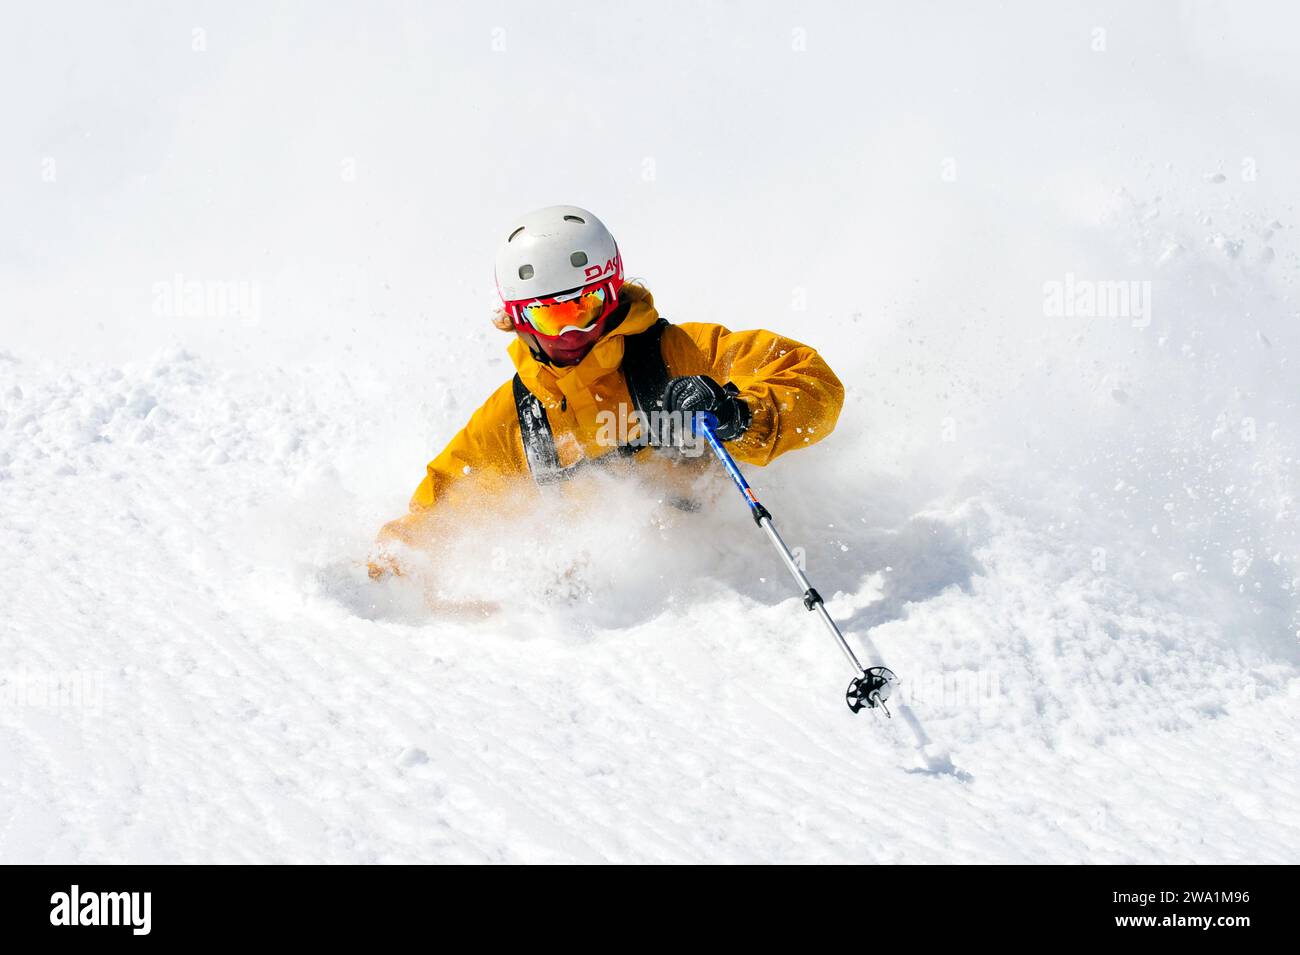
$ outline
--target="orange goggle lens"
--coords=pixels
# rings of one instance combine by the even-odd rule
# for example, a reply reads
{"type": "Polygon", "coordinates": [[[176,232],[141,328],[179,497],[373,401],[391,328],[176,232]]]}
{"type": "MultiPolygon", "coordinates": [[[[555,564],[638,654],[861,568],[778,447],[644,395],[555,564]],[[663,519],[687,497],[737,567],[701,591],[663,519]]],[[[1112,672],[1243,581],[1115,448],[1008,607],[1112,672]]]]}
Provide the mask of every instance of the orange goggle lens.
{"type": "Polygon", "coordinates": [[[558,336],[569,330],[585,331],[596,323],[603,312],[606,300],[606,289],[602,286],[576,294],[573,298],[562,301],[551,299],[534,301],[519,308],[525,321],[540,334],[553,337],[558,336]]]}

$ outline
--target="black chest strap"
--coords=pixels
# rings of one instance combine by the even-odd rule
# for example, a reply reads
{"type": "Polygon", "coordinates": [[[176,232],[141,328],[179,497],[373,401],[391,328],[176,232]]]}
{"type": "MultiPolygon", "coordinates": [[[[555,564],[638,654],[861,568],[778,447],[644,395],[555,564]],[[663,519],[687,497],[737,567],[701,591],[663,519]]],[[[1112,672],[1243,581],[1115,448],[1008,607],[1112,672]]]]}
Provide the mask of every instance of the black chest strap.
{"type": "Polygon", "coordinates": [[[516,374],[513,380],[513,391],[521,433],[522,442],[529,469],[539,484],[550,483],[563,475],[550,425],[542,402],[527,389],[520,376],[516,374]]]}
{"type": "Polygon", "coordinates": [[[659,410],[670,376],[662,355],[661,344],[662,333],[670,324],[665,318],[659,318],[657,322],[640,334],[627,337],[621,369],[636,409],[646,416],[644,423],[649,421],[651,413],[659,410]]]}
{"type": "MultiPolygon", "coordinates": [[[[661,399],[669,379],[669,373],[662,356],[660,341],[664,330],[671,323],[662,318],[645,331],[633,336],[626,336],[621,370],[635,408],[642,416],[641,423],[642,439],[636,444],[622,445],[617,449],[618,457],[630,456],[647,444],[658,445],[658,436],[650,425],[652,414],[660,408],[661,399]]],[[[517,373],[513,380],[513,391],[525,454],[529,469],[536,482],[544,485],[568,478],[573,470],[584,462],[565,468],[561,467],[550,424],[542,401],[529,391],[517,373]]]]}

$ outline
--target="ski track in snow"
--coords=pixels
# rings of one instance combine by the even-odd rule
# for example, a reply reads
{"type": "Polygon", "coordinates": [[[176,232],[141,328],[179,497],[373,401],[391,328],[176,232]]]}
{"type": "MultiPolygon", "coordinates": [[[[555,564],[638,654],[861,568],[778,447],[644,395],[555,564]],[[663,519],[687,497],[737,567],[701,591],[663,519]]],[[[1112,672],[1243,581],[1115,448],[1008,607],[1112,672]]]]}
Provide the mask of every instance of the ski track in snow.
{"type": "Polygon", "coordinates": [[[797,602],[740,507],[720,500],[718,526],[746,550],[738,574],[771,576],[772,591],[743,593],[721,581],[656,597],[642,587],[592,594],[592,600],[652,604],[630,627],[610,630],[582,616],[583,604],[511,608],[481,619],[429,617],[400,581],[372,588],[359,562],[369,525],[341,539],[339,514],[361,510],[336,462],[365,459],[372,437],[365,389],[339,373],[230,374],[182,351],[124,368],[71,372],[6,356],[0,452],[4,679],[28,695],[0,706],[0,854],[6,862],[407,861],[1295,862],[1299,837],[1295,686],[1291,664],[1244,654],[1212,625],[1107,576],[1081,572],[1066,537],[1005,512],[990,492],[908,518],[879,545],[892,561],[837,594],[831,608],[854,634],[867,627],[936,744],[952,752],[956,774],[925,773],[900,720],[848,714],[839,697],[849,677],[837,652],[797,602]],[[31,696],[35,676],[83,679],[81,706],[31,696]]]}

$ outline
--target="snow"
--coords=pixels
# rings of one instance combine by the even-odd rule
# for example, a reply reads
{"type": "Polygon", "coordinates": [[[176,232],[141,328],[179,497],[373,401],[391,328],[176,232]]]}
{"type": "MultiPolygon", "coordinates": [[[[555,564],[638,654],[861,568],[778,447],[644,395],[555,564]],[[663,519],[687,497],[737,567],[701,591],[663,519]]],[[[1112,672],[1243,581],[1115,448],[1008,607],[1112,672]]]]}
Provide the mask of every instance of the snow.
{"type": "Polygon", "coordinates": [[[289,34],[252,14],[179,3],[132,20],[87,8],[75,19],[24,11],[24,44],[0,57],[0,76],[38,93],[6,104],[5,227],[0,237],[0,862],[1300,862],[1300,584],[1298,371],[1294,13],[1279,5],[1227,18],[1226,7],[954,13],[942,36],[911,14],[760,8],[740,24],[718,9],[684,32],[671,20],[597,8],[623,44],[538,74],[535,53],[592,28],[521,8],[426,15],[324,8],[289,34]],[[721,474],[702,480],[698,513],[667,508],[654,487],[595,475],[579,501],[498,501],[464,516],[412,578],[371,583],[363,562],[376,527],[401,511],[427,460],[510,370],[484,298],[495,235],[514,212],[557,200],[596,208],[669,318],[767,326],[818,346],[849,387],[835,435],[748,476],[856,648],[900,674],[894,717],[849,713],[841,698],[851,674],[721,474]],[[1045,284],[1150,282],[1149,315],[1048,314],[1045,284]],[[657,65],[621,75],[614,104],[571,97],[626,61],[657,65]],[[517,144],[590,142],[566,164],[517,144]],[[547,109],[503,123],[500,111],[518,98],[547,109]],[[806,30],[807,53],[790,50],[791,28],[806,30]],[[1109,49],[1089,48],[1101,22],[1109,49]],[[192,313],[183,282],[200,282],[192,313]]]}

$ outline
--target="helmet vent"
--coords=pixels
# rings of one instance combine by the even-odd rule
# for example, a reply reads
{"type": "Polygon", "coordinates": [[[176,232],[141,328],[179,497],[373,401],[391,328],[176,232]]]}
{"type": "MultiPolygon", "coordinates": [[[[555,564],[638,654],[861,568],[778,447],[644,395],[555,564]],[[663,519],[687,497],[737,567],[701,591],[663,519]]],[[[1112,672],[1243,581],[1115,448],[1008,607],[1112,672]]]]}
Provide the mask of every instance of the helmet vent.
{"type": "Polygon", "coordinates": [[[574,215],[569,214],[563,216],[564,221],[574,222],[580,224],[585,224],[585,220],[580,217],[574,215]]]}
{"type": "Polygon", "coordinates": [[[507,242],[511,241],[519,234],[524,230],[525,226],[521,226],[509,234],[507,242]]]}
{"type": "Polygon", "coordinates": [[[570,257],[570,262],[573,267],[581,267],[587,265],[589,259],[584,251],[574,251],[570,257]]]}
{"type": "Polygon", "coordinates": [[[518,272],[519,278],[522,280],[530,279],[534,277],[534,267],[530,264],[524,264],[519,267],[518,272]]]}

